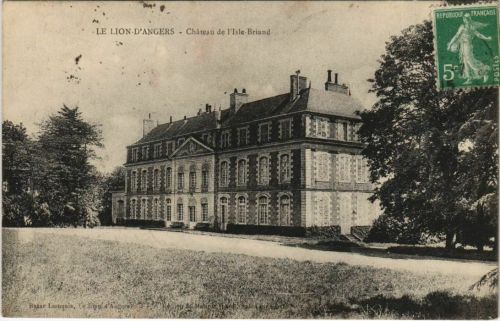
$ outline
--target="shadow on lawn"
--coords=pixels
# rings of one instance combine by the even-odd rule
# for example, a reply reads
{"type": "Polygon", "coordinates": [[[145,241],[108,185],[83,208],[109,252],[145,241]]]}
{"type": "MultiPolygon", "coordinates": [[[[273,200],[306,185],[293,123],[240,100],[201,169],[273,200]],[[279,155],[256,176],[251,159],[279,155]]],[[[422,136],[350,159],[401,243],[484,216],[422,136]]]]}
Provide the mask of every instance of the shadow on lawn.
{"type": "Polygon", "coordinates": [[[421,299],[415,299],[407,295],[398,298],[379,295],[366,299],[360,299],[352,298],[349,305],[340,303],[335,303],[323,308],[322,310],[313,311],[313,314],[317,316],[327,314],[347,316],[352,315],[360,315],[367,318],[373,318],[377,319],[386,318],[437,319],[492,319],[497,318],[498,313],[497,308],[497,294],[481,297],[477,297],[470,295],[453,295],[444,291],[437,291],[430,293],[421,299]]]}

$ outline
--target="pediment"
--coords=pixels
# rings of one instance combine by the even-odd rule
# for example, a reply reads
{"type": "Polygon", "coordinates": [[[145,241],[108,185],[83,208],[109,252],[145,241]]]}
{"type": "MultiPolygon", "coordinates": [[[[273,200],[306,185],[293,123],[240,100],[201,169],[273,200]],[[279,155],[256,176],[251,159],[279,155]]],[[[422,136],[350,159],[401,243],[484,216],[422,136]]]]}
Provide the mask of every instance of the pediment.
{"type": "Polygon", "coordinates": [[[189,137],[182,145],[177,148],[171,156],[173,158],[177,157],[190,156],[203,155],[201,154],[213,153],[214,151],[213,149],[207,146],[196,139],[192,137],[189,137]]]}

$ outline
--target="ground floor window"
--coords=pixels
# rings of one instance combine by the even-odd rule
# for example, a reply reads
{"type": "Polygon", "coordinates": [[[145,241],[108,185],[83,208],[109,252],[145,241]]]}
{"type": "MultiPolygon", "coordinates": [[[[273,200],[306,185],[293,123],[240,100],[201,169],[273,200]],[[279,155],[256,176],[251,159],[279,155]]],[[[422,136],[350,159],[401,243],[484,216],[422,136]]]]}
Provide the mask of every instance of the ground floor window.
{"type": "Polygon", "coordinates": [[[167,221],[171,221],[172,220],[172,216],[171,201],[172,200],[168,199],[166,201],[166,219],[167,221]]]}
{"type": "Polygon", "coordinates": [[[281,225],[285,225],[286,226],[290,225],[290,197],[285,195],[280,198],[280,215],[281,225]]]}
{"type": "Polygon", "coordinates": [[[141,218],[146,218],[147,208],[147,201],[146,199],[142,199],[141,204],[141,218]]]}
{"type": "Polygon", "coordinates": [[[242,196],[238,198],[238,223],[243,224],[247,223],[246,222],[246,208],[247,210],[246,198],[243,196],[242,196]]]}
{"type": "Polygon", "coordinates": [[[208,205],[207,203],[203,203],[202,205],[201,203],[202,211],[202,221],[208,221],[208,205]]]}
{"type": "Polygon", "coordinates": [[[130,210],[131,214],[131,217],[134,218],[135,218],[136,214],[137,207],[137,203],[135,199],[134,198],[131,202],[130,210]]]}
{"type": "Polygon", "coordinates": [[[183,221],[183,204],[177,204],[177,217],[178,221],[183,221]]]}
{"type": "Polygon", "coordinates": [[[194,206],[189,206],[189,218],[190,222],[196,222],[196,207],[194,206]]]}
{"type": "Polygon", "coordinates": [[[154,218],[157,219],[158,219],[159,209],[159,200],[155,198],[153,201],[153,210],[154,218]]]}
{"type": "Polygon", "coordinates": [[[263,196],[258,199],[258,210],[259,224],[268,224],[268,198],[264,196],[263,196]]]}

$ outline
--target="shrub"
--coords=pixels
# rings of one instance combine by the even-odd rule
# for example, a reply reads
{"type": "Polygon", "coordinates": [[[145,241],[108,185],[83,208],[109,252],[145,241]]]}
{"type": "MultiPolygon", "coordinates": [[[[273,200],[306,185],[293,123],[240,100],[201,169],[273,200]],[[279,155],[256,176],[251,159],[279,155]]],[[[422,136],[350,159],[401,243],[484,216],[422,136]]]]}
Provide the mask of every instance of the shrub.
{"type": "Polygon", "coordinates": [[[204,231],[209,231],[213,230],[210,225],[209,223],[198,223],[195,225],[195,229],[197,230],[204,231]]]}
{"type": "Polygon", "coordinates": [[[303,227],[287,226],[279,226],[257,225],[248,225],[232,224],[228,224],[226,231],[228,233],[238,234],[261,235],[272,235],[295,236],[305,236],[305,230],[303,227]]]}
{"type": "Polygon", "coordinates": [[[172,228],[184,228],[184,223],[182,222],[172,222],[170,226],[172,228]]]}
{"type": "Polygon", "coordinates": [[[314,226],[306,228],[306,236],[310,237],[331,238],[338,239],[341,233],[341,229],[340,226],[314,226]]]}
{"type": "Polygon", "coordinates": [[[410,244],[419,244],[423,242],[423,238],[422,234],[414,229],[411,222],[404,222],[389,216],[383,214],[375,220],[371,229],[366,239],[367,242],[395,243],[410,244]]]}
{"type": "MultiPolygon", "coordinates": [[[[160,228],[165,227],[165,223],[164,221],[146,220],[130,219],[126,219],[122,221],[120,221],[124,226],[135,227],[149,227],[160,228]]],[[[118,219],[117,221],[117,226],[118,224],[118,219]]]]}
{"type": "Polygon", "coordinates": [[[351,229],[351,234],[360,240],[364,241],[368,236],[372,227],[373,226],[367,225],[365,226],[352,226],[351,229]]]}

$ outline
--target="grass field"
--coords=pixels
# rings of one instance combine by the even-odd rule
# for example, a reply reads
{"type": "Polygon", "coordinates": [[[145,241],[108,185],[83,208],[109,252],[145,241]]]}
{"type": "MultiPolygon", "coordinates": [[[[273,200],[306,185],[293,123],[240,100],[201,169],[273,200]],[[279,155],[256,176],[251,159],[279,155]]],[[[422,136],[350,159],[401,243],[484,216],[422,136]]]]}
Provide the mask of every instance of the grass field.
{"type": "Polygon", "coordinates": [[[20,240],[14,230],[3,230],[3,316],[17,316],[187,318],[411,318],[484,319],[497,317],[497,295],[491,294],[478,296],[466,290],[474,280],[466,280],[450,275],[426,275],[337,264],[323,264],[280,259],[260,258],[231,254],[217,254],[182,250],[158,249],[146,246],[49,234],[37,234],[32,240],[20,240]]]}

